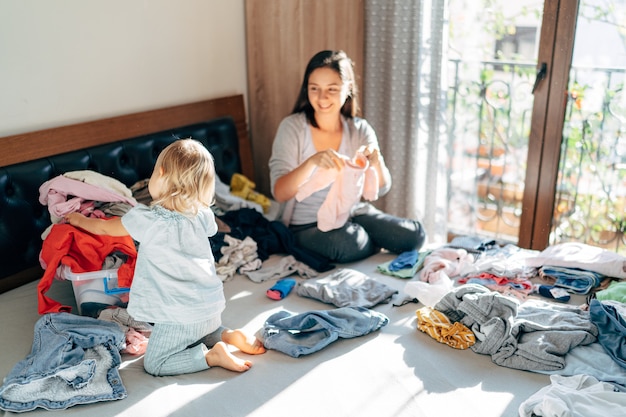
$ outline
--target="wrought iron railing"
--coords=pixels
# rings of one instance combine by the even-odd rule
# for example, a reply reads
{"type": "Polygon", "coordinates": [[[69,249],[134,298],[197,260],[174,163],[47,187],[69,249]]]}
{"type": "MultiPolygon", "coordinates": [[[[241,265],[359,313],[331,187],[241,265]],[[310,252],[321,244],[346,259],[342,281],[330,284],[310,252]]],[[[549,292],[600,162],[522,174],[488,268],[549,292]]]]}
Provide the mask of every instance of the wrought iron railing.
{"type": "Polygon", "coordinates": [[[626,193],[626,97],[624,90],[626,69],[608,68],[577,67],[572,69],[570,76],[568,103],[562,144],[556,207],[551,237],[551,242],[568,241],[580,241],[614,250],[626,254],[626,220],[625,215],[626,193]]]}
{"type": "MultiPolygon", "coordinates": [[[[470,62],[451,59],[449,63],[448,118],[448,148],[451,159],[448,189],[449,231],[453,234],[478,234],[516,243],[519,230],[533,100],[532,90],[536,69],[536,63],[492,61],[470,62]]],[[[624,210],[626,203],[626,96],[624,92],[624,68],[572,68],[568,105],[563,136],[555,214],[550,243],[575,240],[611,248],[626,253],[626,221],[624,210]]]]}

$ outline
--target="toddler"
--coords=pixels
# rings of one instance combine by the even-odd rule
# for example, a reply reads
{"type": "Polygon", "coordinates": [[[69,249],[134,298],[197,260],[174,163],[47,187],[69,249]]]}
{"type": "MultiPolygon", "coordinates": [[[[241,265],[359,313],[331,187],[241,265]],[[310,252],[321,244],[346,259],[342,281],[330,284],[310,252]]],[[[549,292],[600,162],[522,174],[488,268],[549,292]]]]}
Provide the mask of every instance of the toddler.
{"type": "Polygon", "coordinates": [[[239,372],[248,370],[253,362],[232,355],[228,344],[247,354],[261,354],[265,352],[262,342],[254,336],[247,335],[241,330],[231,330],[222,326],[221,314],[225,307],[223,284],[216,272],[209,237],[217,233],[217,225],[211,207],[215,190],[215,170],[212,156],[202,144],[192,139],[182,139],[172,143],[160,153],[148,185],[149,193],[153,200],[150,206],[138,204],[121,217],[106,219],[89,218],[75,212],[66,216],[67,222],[90,233],[118,236],[129,235],[139,243],[136,264],[127,311],[136,320],[154,323],[144,360],[144,369],[154,376],[172,375],[196,372],[216,366],[239,372]]]}

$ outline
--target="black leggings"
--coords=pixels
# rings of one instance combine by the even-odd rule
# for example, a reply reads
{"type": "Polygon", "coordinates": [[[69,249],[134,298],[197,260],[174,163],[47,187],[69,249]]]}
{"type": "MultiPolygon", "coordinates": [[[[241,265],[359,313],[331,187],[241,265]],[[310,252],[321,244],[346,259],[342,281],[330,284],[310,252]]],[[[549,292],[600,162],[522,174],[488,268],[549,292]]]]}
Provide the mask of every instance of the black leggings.
{"type": "Polygon", "coordinates": [[[359,210],[359,214],[352,217],[340,228],[325,232],[320,231],[314,223],[306,225],[291,226],[290,229],[294,235],[298,245],[327,257],[333,262],[344,263],[357,261],[370,256],[377,252],[382,248],[397,254],[412,250],[419,250],[425,242],[426,235],[422,225],[419,221],[401,218],[384,213],[368,203],[365,210],[359,210]]]}

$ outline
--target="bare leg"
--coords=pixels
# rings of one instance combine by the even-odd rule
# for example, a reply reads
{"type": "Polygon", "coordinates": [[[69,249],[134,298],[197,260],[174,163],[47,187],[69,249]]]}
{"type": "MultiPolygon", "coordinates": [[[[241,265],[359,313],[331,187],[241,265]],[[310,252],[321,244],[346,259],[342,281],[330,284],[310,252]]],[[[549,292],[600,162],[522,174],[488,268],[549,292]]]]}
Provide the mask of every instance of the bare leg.
{"type": "Polygon", "coordinates": [[[231,371],[242,372],[249,370],[252,365],[251,361],[241,359],[233,355],[229,350],[227,346],[224,342],[218,342],[209,350],[205,356],[205,359],[209,367],[221,367],[231,371]]]}
{"type": "Polygon", "coordinates": [[[222,341],[236,347],[243,352],[249,354],[253,354],[253,355],[265,353],[266,350],[261,341],[254,336],[249,336],[239,329],[233,330],[228,329],[222,332],[222,341]]]}

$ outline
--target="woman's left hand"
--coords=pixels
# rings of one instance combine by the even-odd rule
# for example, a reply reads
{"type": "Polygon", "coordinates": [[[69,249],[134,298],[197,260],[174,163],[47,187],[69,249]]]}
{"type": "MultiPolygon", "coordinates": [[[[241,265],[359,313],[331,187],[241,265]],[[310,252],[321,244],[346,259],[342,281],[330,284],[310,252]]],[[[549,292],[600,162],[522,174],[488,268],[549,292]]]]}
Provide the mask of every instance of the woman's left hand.
{"type": "Polygon", "coordinates": [[[391,176],[380,151],[378,148],[372,145],[364,145],[359,148],[358,152],[360,152],[369,160],[369,165],[377,171],[379,184],[379,195],[383,195],[386,194],[391,186],[391,176]]]}
{"type": "Polygon", "coordinates": [[[379,149],[371,145],[364,145],[359,148],[358,152],[361,152],[369,161],[370,165],[375,167],[379,165],[380,161],[380,153],[379,149]]]}

